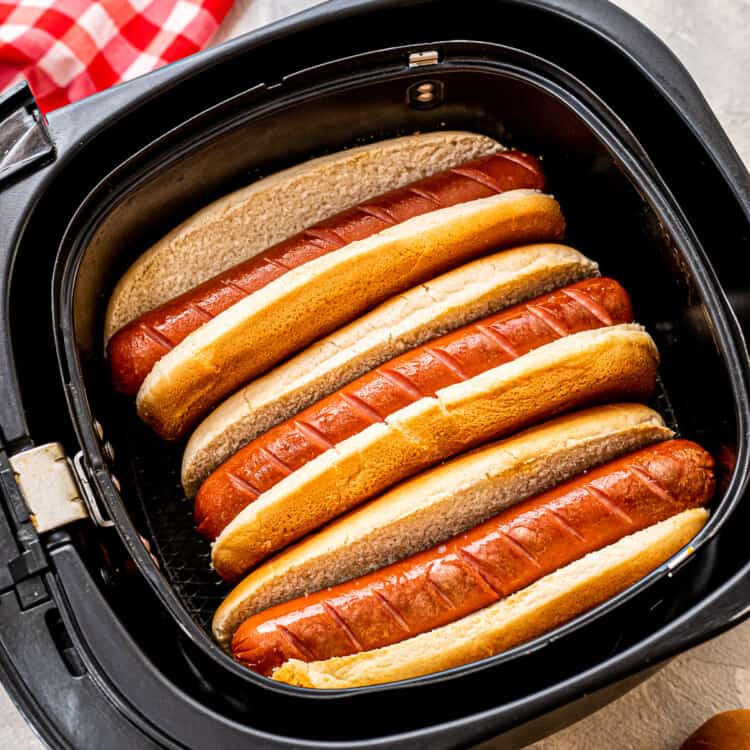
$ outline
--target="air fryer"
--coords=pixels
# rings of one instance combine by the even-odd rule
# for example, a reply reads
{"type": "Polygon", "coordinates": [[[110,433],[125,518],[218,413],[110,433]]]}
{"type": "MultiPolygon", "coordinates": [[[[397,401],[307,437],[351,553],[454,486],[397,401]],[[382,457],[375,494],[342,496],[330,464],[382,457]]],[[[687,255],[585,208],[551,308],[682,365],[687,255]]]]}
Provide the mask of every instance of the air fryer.
{"type": "Polygon", "coordinates": [[[410,2],[331,2],[58,111],[44,121],[27,91],[19,89],[3,105],[24,141],[0,167],[0,256],[5,304],[0,308],[2,544],[7,563],[0,570],[0,658],[5,686],[40,734],[51,746],[162,747],[460,747],[484,743],[517,748],[588,714],[645,678],[672,656],[738,623],[750,609],[750,569],[741,536],[750,514],[745,496],[748,474],[747,284],[739,270],[750,243],[750,178],[693,83],[667,50],[644,28],[606,2],[509,0],[410,2]],[[103,310],[116,280],[142,251],[193,211],[231,190],[301,160],[386,137],[444,128],[473,130],[542,156],[552,192],[560,200],[568,223],[567,239],[631,291],[637,318],[652,333],[661,351],[660,384],[653,404],[673,429],[704,444],[719,459],[721,487],[708,524],[692,544],[693,554],[680,554],[621,595],[552,633],[492,658],[439,674],[368,688],[328,691],[294,688],[254,674],[233,662],[210,638],[210,617],[228,589],[209,568],[209,546],[197,533],[179,482],[180,447],[159,442],[135,417],[132,402],[113,395],[102,353],[103,310]],[[38,534],[16,474],[32,450],[54,444],[84,507],[80,519],[38,534]],[[421,83],[433,82],[437,97],[425,104],[413,95],[421,83]]]}

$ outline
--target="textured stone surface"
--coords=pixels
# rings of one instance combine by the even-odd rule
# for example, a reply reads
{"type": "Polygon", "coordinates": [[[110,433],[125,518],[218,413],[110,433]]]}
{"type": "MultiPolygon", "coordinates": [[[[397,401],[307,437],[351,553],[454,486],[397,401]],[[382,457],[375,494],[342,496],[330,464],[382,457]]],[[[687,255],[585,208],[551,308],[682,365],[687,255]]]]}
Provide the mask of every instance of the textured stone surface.
{"type": "Polygon", "coordinates": [[[613,0],[621,7],[640,20],[666,43],[691,73],[746,164],[750,164],[750,91],[748,87],[750,71],[750,45],[747,40],[750,27],[750,0],[613,0]]]}
{"type": "Polygon", "coordinates": [[[611,750],[677,750],[683,741],[706,720],[720,711],[750,707],[750,621],[726,634],[683,654],[642,685],[601,710],[551,737],[529,746],[526,750],[577,750],[600,748],[611,750]]]}
{"type": "MultiPolygon", "coordinates": [[[[527,750],[577,750],[605,748],[609,750],[677,750],[681,741],[710,716],[719,711],[750,706],[750,626],[749,622],[732,631],[679,657],[637,689],[574,726],[532,746],[527,750]]],[[[750,46],[747,42],[747,31],[750,27],[750,0],[616,0],[618,4],[641,20],[668,44],[691,72],[746,163],[750,163],[750,92],[747,85],[750,72],[750,46]]],[[[238,0],[215,38],[219,42],[314,4],[308,0],[238,0]]],[[[0,748],[30,750],[40,748],[40,743],[18,714],[0,687],[0,748]]]]}

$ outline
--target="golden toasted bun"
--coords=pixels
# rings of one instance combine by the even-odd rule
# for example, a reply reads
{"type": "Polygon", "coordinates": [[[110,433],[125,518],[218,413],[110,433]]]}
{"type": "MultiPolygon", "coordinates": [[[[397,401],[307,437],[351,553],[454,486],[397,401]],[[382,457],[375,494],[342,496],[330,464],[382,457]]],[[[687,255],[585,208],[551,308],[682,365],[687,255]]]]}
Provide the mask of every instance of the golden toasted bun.
{"type": "Polygon", "coordinates": [[[498,602],[450,624],[386,647],[347,656],[309,663],[291,659],[273,671],[273,678],[293,685],[328,689],[357,687],[412,678],[452,668],[492,656],[550,631],[598,605],[625,589],[673,556],[696,535],[706,522],[709,514],[703,509],[691,509],[633,534],[588,555],[562,568],[498,602]]]}
{"type": "Polygon", "coordinates": [[[220,534],[212,548],[212,562],[220,576],[233,581],[259,560],[416,472],[468,448],[571,409],[598,402],[633,398],[638,401],[653,392],[659,355],[652,339],[639,325],[625,324],[572,334],[530,352],[520,358],[438,391],[435,397],[422,398],[328,450],[289,475],[241,511],[220,534]]]}
{"type": "Polygon", "coordinates": [[[744,709],[719,713],[706,722],[682,745],[681,750],[750,750],[750,710],[744,709]]]}
{"type": "Polygon", "coordinates": [[[140,315],[242,261],[326,218],[375,196],[458,165],[502,150],[500,144],[488,137],[464,131],[442,131],[385,140],[308,161],[259,180],[206,206],[174,229],[137,259],[118,283],[110,299],[105,318],[105,343],[116,330],[140,315]]]}
{"type": "Polygon", "coordinates": [[[213,635],[225,649],[240,623],[249,616],[280,603],[362,575],[433,546],[472,527],[512,505],[548,489],[592,467],[659,440],[667,439],[673,435],[656,412],[641,404],[621,404],[596,407],[561,417],[464,455],[401,484],[380,497],[341,518],[254,570],[231,592],[218,609],[213,620],[213,635]]]}
{"type": "Polygon", "coordinates": [[[188,497],[192,497],[209,474],[244,445],[279,422],[290,417],[366,372],[409,349],[506,307],[598,273],[597,265],[575,250],[564,245],[541,244],[526,246],[495,254],[467,264],[396,296],[344,328],[317,342],[297,356],[241,389],[216,408],[196,429],[186,447],[182,464],[182,482],[188,497]]]}
{"type": "Polygon", "coordinates": [[[176,439],[215,404],[255,376],[320,337],[327,334],[383,300],[452,267],[483,254],[492,248],[559,239],[565,227],[559,205],[553,198],[532,190],[516,190],[430,212],[389,228],[369,238],[352,243],[294,269],[240,301],[200,327],[157,362],[138,392],[137,407],[140,417],[165,439],[176,439]]]}

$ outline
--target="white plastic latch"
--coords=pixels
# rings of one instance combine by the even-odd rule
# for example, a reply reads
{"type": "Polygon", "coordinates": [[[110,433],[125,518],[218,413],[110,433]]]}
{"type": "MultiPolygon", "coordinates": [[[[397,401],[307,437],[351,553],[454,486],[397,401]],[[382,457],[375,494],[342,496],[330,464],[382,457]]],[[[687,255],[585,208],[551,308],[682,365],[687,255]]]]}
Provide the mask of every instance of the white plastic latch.
{"type": "Polygon", "coordinates": [[[18,453],[10,458],[16,481],[24,497],[30,512],[33,525],[39,533],[50,531],[75,521],[87,518],[89,514],[74,477],[73,471],[61,445],[55,442],[46,444],[18,453]]]}

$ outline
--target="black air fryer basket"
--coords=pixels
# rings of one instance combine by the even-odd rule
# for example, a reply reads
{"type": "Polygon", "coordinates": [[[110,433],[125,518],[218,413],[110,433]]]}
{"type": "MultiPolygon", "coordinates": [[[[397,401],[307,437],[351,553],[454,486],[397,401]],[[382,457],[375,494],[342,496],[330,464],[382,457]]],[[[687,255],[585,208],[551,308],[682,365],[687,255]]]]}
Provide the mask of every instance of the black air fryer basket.
{"type": "Polygon", "coordinates": [[[0,663],[5,687],[45,741],[56,747],[361,747],[448,748],[494,742],[505,748],[520,747],[589,713],[632,687],[675,654],[732,626],[750,614],[750,565],[743,531],[748,527],[748,357],[743,334],[750,322],[750,281],[742,273],[750,247],[750,178],[691,79],[663,45],[633,19],[600,0],[374,0],[370,2],[331,2],[50,114],[46,123],[23,86],[0,103],[0,257],[4,302],[0,310],[0,475],[3,511],[0,515],[0,663]],[[662,356],[660,387],[653,404],[678,433],[698,440],[718,458],[721,489],[708,524],[687,550],[621,595],[563,628],[497,657],[420,679],[354,690],[316,691],[282,685],[238,667],[209,637],[210,616],[228,590],[209,569],[209,547],[196,533],[178,481],[181,446],[167,447],[137,421],[131,403],[112,395],[101,350],[104,307],[117,278],[146,247],[200,207],[239,186],[301,160],[381,138],[443,128],[479,131],[543,157],[550,184],[566,215],[569,240],[630,290],[638,318],[654,336],[662,356]],[[14,472],[35,447],[50,445],[88,508],[88,517],[38,535],[14,472]],[[422,83],[434,83],[435,100],[421,103],[414,93],[422,83]]]}

